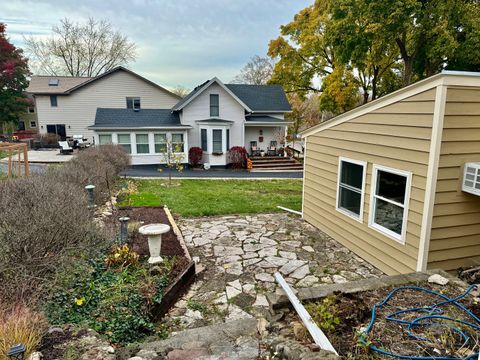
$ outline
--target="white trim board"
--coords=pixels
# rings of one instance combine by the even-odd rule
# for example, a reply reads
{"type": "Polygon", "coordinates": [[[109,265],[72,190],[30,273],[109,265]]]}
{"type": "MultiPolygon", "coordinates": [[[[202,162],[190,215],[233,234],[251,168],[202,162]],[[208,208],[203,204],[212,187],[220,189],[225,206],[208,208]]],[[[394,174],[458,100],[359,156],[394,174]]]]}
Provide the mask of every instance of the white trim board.
{"type": "Polygon", "coordinates": [[[419,245],[416,271],[425,271],[427,267],[432,223],[434,206],[439,162],[442,139],[447,92],[447,85],[438,85],[436,91],[431,138],[430,145],[425,194],[419,245]]]}

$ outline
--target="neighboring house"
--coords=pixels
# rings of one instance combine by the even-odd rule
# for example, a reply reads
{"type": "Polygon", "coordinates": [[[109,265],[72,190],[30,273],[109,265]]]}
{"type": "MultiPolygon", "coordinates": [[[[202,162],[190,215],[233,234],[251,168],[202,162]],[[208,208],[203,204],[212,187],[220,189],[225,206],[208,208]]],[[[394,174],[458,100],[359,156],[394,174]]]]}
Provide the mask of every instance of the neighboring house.
{"type": "Polygon", "coordinates": [[[291,109],[282,87],[275,85],[250,85],[224,84],[216,77],[196,87],[192,92],[172,106],[154,109],[137,108],[135,104],[133,109],[117,109],[98,107],[94,124],[88,128],[94,130],[96,142],[100,144],[109,143],[122,144],[131,155],[133,164],[156,164],[165,162],[164,156],[167,146],[167,142],[171,142],[178,151],[184,162],[188,162],[188,150],[192,147],[200,147],[204,150],[203,162],[208,163],[212,166],[224,166],[229,163],[228,150],[235,145],[250,149],[250,142],[255,141],[260,149],[266,150],[272,141],[276,141],[278,149],[284,141],[287,125],[283,115],[291,109]]]}
{"type": "Polygon", "coordinates": [[[93,142],[94,132],[87,127],[94,124],[97,108],[123,108],[139,106],[143,109],[168,108],[176,104],[180,98],[176,95],[156,84],[123,67],[118,67],[95,78],[85,77],[38,76],[32,76],[27,92],[34,97],[38,122],[37,127],[40,134],[51,133],[56,133],[62,138],[75,135],[82,135],[93,142]]]}
{"type": "Polygon", "coordinates": [[[389,274],[404,273],[436,268],[452,271],[458,268],[480,264],[480,169],[480,165],[466,164],[472,162],[480,163],[480,73],[443,72],[383,97],[307,130],[303,134],[306,150],[304,179],[303,212],[304,219],[325,232],[380,269],[389,274]]]}
{"type": "Polygon", "coordinates": [[[34,100],[33,96],[30,94],[28,94],[27,97],[30,103],[30,105],[26,107],[25,111],[26,112],[22,114],[18,123],[18,130],[22,131],[26,130],[31,131],[38,131],[37,122],[37,117],[34,100]]]}

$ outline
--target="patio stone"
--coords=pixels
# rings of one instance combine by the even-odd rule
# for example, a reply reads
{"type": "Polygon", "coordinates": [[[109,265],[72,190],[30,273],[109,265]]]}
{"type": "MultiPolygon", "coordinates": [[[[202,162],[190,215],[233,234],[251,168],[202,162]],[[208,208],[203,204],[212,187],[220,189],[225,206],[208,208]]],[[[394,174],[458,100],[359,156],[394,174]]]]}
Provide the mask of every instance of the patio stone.
{"type": "Polygon", "coordinates": [[[281,291],[273,276],[274,272],[280,272],[295,293],[300,288],[314,287],[322,283],[346,282],[352,280],[376,277],[384,274],[311,225],[294,215],[283,213],[240,216],[228,216],[179,219],[178,224],[184,236],[191,255],[195,260],[198,267],[202,267],[201,280],[194,283],[186,294],[177,303],[166,316],[164,320],[174,324],[180,324],[180,329],[215,323],[264,315],[267,306],[265,295],[271,292],[281,291]],[[187,312],[186,300],[190,298],[204,304],[212,310],[202,314],[187,312]],[[204,316],[200,321],[199,315],[204,316]]]}

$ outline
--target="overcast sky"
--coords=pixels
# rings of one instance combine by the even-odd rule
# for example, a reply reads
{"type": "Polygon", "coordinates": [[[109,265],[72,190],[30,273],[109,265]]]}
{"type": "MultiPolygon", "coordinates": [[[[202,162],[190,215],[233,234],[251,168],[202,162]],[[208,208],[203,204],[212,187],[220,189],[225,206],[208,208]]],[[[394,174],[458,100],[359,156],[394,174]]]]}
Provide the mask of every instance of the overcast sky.
{"type": "Polygon", "coordinates": [[[269,41],[279,36],[279,26],[288,23],[299,10],[311,4],[314,0],[104,0],[52,0],[48,1],[12,0],[0,0],[0,22],[7,23],[7,34],[16,46],[23,47],[23,34],[42,36],[48,35],[52,26],[65,16],[81,22],[90,16],[107,19],[119,30],[138,45],[137,61],[129,66],[132,70],[162,85],[170,87],[182,85],[190,89],[215,75],[225,82],[230,82],[252,55],[266,56],[269,41]]]}

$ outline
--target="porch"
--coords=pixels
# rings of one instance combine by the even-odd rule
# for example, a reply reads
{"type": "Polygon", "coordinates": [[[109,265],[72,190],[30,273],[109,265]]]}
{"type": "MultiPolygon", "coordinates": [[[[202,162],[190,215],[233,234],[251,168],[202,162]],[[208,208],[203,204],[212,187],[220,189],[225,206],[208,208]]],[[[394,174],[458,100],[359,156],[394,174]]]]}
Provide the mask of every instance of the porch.
{"type": "Polygon", "coordinates": [[[287,134],[288,124],[283,118],[271,116],[257,115],[251,115],[246,117],[245,128],[245,147],[250,156],[263,156],[267,155],[272,157],[279,156],[284,156],[285,139],[287,134]]]}

